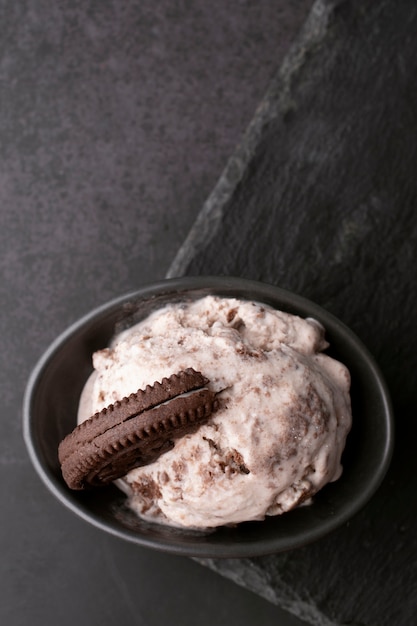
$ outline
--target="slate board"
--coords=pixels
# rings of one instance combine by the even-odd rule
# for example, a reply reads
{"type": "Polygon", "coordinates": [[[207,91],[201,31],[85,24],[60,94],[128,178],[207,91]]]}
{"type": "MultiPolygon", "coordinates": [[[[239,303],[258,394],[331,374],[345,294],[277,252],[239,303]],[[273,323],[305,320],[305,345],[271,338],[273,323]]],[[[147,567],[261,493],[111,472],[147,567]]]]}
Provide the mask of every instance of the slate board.
{"type": "Polygon", "coordinates": [[[417,460],[416,449],[417,363],[417,218],[417,5],[412,0],[356,0],[334,1],[318,0],[297,40],[272,83],[247,132],[172,265],[168,275],[237,275],[273,283],[312,299],[342,319],[364,341],[380,365],[391,392],[396,419],[396,444],[393,461],[384,483],[368,505],[345,526],[319,542],[289,553],[253,559],[202,562],[314,625],[349,624],[372,626],[409,626],[417,622],[417,460]]]}

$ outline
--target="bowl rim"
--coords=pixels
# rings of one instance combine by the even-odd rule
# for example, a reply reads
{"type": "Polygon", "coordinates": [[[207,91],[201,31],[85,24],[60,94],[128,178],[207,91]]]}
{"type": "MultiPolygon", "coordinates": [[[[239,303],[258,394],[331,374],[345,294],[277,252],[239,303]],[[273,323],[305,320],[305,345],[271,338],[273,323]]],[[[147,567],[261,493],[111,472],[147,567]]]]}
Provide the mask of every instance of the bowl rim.
{"type": "Polygon", "coordinates": [[[178,555],[219,558],[260,556],[294,549],[318,540],[341,526],[361,510],[375,493],[384,479],[392,458],[394,443],[394,416],[388,388],[381,371],[372,355],[356,334],[337,317],[319,305],[305,297],[272,284],[231,276],[189,276],[165,279],[144,285],[137,289],[113,298],[91,310],[69,326],[53,340],[40,357],[29,375],[23,399],[23,436],[30,459],[39,477],[50,492],[65,506],[78,516],[94,526],[115,536],[139,545],[178,555]],[[380,460],[372,475],[368,479],[365,488],[336,515],[324,520],[318,528],[301,531],[289,541],[279,536],[273,540],[235,544],[228,546],[223,543],[200,544],[196,546],[161,539],[157,541],[126,528],[120,528],[83,509],[68,496],[68,490],[57,481],[56,477],[43,461],[41,452],[36,444],[31,410],[33,398],[46,368],[65,343],[83,327],[130,302],[166,293],[198,291],[208,289],[217,291],[240,290],[248,293],[261,291],[264,295],[260,301],[264,302],[269,294],[273,300],[279,299],[288,308],[308,309],[309,316],[324,320],[351,342],[360,353],[364,364],[376,384],[385,419],[386,436],[380,449],[380,460]]]}

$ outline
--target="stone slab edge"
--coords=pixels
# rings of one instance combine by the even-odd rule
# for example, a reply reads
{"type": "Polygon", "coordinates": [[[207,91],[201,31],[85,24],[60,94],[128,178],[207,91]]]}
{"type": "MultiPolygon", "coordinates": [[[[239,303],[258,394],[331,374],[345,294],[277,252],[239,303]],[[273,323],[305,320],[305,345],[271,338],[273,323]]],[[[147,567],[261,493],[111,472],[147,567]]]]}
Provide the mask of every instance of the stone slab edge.
{"type": "Polygon", "coordinates": [[[230,158],[216,185],[203,206],[188,235],[169,268],[166,277],[171,278],[185,275],[190,261],[197,255],[200,248],[207,246],[221,226],[225,208],[234,191],[240,182],[267,124],[278,115],[283,115],[292,108],[291,87],[311,53],[317,48],[326,36],[333,11],[344,0],[316,0],[299,35],[285,57],[264,98],[256,110],[255,114],[234,154],[230,158]]]}

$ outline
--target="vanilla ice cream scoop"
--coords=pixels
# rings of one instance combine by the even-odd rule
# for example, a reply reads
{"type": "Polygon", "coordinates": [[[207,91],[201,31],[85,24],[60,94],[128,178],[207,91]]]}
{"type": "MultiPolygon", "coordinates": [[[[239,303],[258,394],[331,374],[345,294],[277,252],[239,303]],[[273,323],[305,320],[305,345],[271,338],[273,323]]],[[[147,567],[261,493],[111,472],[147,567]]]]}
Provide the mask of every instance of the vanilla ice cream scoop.
{"type": "Polygon", "coordinates": [[[239,523],[285,512],[308,500],[327,483],[336,480],[342,472],[341,457],[351,425],[350,376],[345,366],[322,352],[328,347],[322,326],[318,322],[278,311],[256,302],[210,296],[198,300],[168,305],[117,336],[111,346],[93,355],[94,372],[84,390],[80,401],[79,422],[84,420],[104,407],[175,372],[192,368],[202,372],[217,395],[219,407],[206,424],[175,442],[175,446],[152,463],[132,470],[118,483],[127,493],[130,506],[139,516],[148,520],[180,527],[208,528],[239,523]]]}

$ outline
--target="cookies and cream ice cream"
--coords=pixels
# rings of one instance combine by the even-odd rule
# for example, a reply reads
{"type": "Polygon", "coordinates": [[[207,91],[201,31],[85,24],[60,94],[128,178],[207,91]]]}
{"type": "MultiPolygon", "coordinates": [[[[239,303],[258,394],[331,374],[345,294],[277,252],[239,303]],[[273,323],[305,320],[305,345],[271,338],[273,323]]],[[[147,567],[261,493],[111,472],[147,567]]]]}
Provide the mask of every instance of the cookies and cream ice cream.
{"type": "Polygon", "coordinates": [[[132,470],[119,482],[128,494],[130,505],[142,518],[181,527],[204,528],[262,519],[267,515],[281,514],[306,501],[328,482],[336,480],[342,472],[341,457],[351,423],[350,376],[345,366],[323,353],[327,345],[321,325],[312,319],[303,319],[254,302],[210,296],[198,300],[166,306],[117,336],[109,347],[93,355],[94,373],[84,389],[80,404],[79,421],[83,420],[104,407],[175,372],[192,368],[202,372],[209,381],[208,385],[217,395],[218,407],[209,420],[196,431],[177,440],[174,447],[149,464],[132,470]]]}

